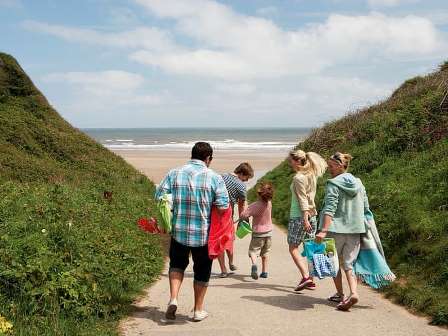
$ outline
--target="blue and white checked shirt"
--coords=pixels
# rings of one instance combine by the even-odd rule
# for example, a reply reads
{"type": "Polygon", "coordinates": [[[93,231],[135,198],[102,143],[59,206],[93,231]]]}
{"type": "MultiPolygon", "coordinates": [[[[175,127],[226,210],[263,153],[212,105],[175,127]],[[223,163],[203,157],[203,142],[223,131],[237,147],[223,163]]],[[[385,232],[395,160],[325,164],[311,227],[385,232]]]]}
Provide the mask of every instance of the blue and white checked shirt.
{"type": "Polygon", "coordinates": [[[180,168],[171,170],[158,187],[154,196],[158,201],[165,193],[172,194],[173,204],[172,231],[172,237],[178,242],[186,246],[195,247],[207,245],[212,205],[216,205],[219,208],[226,209],[229,205],[229,197],[222,177],[207,167],[203,161],[199,160],[191,160],[184,166],[180,168]]]}

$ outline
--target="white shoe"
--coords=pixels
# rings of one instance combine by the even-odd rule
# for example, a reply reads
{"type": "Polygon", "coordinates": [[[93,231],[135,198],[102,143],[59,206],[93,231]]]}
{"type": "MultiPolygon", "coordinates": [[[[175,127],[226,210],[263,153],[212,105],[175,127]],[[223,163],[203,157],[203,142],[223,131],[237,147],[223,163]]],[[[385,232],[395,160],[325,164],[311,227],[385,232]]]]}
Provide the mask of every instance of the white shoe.
{"type": "Polygon", "coordinates": [[[193,321],[195,322],[199,322],[203,320],[209,316],[207,312],[204,310],[200,310],[202,311],[194,311],[193,321]]]}
{"type": "Polygon", "coordinates": [[[165,314],[165,318],[168,320],[175,320],[176,318],[176,314],[178,303],[177,304],[177,299],[172,299],[168,304],[168,306],[165,314]]]}

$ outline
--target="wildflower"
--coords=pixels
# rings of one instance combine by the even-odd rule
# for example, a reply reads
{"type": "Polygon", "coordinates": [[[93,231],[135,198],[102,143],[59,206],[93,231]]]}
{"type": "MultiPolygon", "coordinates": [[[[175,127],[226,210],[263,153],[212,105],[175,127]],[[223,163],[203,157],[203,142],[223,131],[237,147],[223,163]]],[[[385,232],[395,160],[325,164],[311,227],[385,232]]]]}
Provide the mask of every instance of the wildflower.
{"type": "Polygon", "coordinates": [[[2,316],[0,314],[0,332],[6,334],[12,331],[13,325],[2,316]]]}
{"type": "Polygon", "coordinates": [[[45,228],[40,231],[45,234],[46,233],[46,229],[45,228]]]}
{"type": "Polygon", "coordinates": [[[68,221],[68,225],[69,229],[70,230],[73,224],[72,220],[71,219],[68,221]]]}

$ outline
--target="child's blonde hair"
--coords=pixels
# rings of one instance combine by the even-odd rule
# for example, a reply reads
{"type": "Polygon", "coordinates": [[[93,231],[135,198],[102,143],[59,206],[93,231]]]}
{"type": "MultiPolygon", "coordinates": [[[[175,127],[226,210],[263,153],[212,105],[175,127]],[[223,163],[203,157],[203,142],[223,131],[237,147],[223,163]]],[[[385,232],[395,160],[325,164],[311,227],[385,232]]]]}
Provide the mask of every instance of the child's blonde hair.
{"type": "Polygon", "coordinates": [[[346,153],[343,153],[337,152],[331,156],[330,159],[340,164],[344,167],[345,170],[347,170],[351,161],[353,158],[350,154],[346,153]]]}
{"type": "Polygon", "coordinates": [[[305,152],[302,150],[299,149],[295,150],[291,150],[288,155],[294,160],[300,163],[302,170],[308,172],[312,172],[315,176],[319,177],[323,175],[326,171],[327,165],[326,161],[318,154],[314,152],[305,152]]]}

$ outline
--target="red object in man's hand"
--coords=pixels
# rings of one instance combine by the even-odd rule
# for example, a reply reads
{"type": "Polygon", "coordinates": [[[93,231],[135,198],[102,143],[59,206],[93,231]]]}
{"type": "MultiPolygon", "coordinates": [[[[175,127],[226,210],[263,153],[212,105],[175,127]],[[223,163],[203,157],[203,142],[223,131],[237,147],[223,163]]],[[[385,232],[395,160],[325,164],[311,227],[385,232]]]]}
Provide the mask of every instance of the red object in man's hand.
{"type": "Polygon", "coordinates": [[[144,231],[149,233],[156,234],[161,233],[158,227],[156,218],[150,217],[149,219],[147,218],[140,218],[137,222],[138,226],[144,231]]]}

